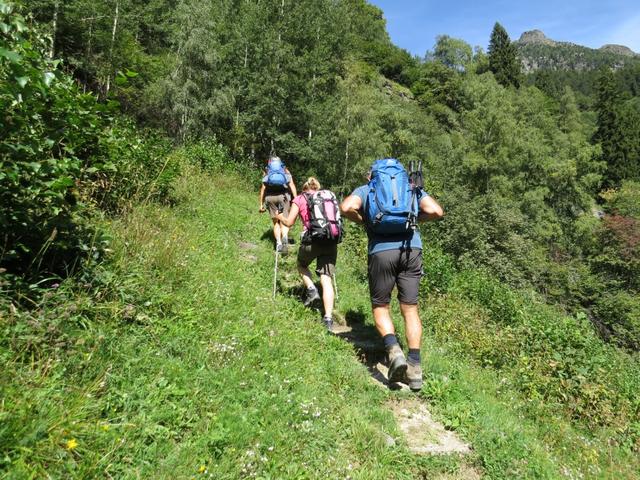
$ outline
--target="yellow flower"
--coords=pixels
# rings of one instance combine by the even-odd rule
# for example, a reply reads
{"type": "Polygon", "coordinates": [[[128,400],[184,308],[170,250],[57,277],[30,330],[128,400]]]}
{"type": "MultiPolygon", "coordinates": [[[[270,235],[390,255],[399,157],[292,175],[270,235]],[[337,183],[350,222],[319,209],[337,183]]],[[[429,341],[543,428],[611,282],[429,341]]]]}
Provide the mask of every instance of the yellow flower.
{"type": "Polygon", "coordinates": [[[107,432],[108,430],[109,432],[110,426],[107,424],[103,424],[101,427],[103,431],[107,432]]]}
{"type": "Polygon", "coordinates": [[[66,448],[69,450],[74,450],[76,447],[77,449],[78,444],[77,440],[76,440],[72,438],[66,442],[66,448]]]}
{"type": "Polygon", "coordinates": [[[206,471],[206,467],[205,465],[201,465],[198,470],[198,472],[202,474],[203,473],[206,471]]]}

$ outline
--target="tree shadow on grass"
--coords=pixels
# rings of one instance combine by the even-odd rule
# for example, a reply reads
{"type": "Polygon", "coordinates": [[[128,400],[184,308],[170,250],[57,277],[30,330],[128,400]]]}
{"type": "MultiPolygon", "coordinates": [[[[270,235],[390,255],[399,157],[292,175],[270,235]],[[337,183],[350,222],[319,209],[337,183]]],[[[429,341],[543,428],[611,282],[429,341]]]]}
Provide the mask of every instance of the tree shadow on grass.
{"type": "MultiPolygon", "coordinates": [[[[274,228],[270,227],[261,235],[260,240],[263,241],[269,241],[272,245],[274,249],[276,244],[275,239],[273,233],[273,229],[274,228]]],[[[288,245],[289,243],[289,246],[293,245],[296,243],[295,239],[291,236],[289,236],[288,241],[289,239],[288,245]]]]}
{"type": "Polygon", "coordinates": [[[268,228],[262,235],[259,240],[263,241],[268,240],[272,245],[275,248],[276,243],[273,234],[273,230],[272,228],[268,228]]]}

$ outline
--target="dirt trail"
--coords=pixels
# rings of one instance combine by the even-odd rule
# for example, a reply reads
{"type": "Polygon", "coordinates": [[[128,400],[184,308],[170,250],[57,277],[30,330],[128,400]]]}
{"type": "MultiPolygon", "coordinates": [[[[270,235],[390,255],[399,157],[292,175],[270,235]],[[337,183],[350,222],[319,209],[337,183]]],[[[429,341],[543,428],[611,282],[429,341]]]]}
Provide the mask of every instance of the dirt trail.
{"type": "MultiPolygon", "coordinates": [[[[459,438],[455,432],[446,429],[443,424],[433,419],[426,404],[413,394],[408,398],[398,398],[391,401],[389,407],[395,415],[399,428],[403,433],[409,449],[415,454],[423,455],[468,454],[472,448],[459,438]]],[[[367,367],[373,381],[384,388],[410,391],[408,386],[402,383],[389,384],[387,375],[388,371],[386,355],[380,336],[373,326],[365,324],[360,316],[347,314],[346,318],[336,314],[333,334],[350,343],[358,354],[361,362],[367,367]]],[[[280,273],[279,282],[280,290],[292,295],[301,293],[298,276],[293,272],[285,270],[280,273]]],[[[450,478],[478,479],[482,476],[473,468],[463,465],[462,471],[450,478]]],[[[254,246],[250,244],[240,246],[244,250],[250,252],[254,246]]]]}
{"type": "MultiPolygon", "coordinates": [[[[444,425],[434,420],[431,415],[426,404],[417,397],[394,399],[389,405],[395,416],[400,429],[404,434],[409,449],[416,454],[465,454],[471,452],[471,447],[460,439],[455,432],[445,429],[444,425]]],[[[389,384],[387,373],[386,356],[382,342],[374,327],[358,323],[351,323],[347,325],[335,325],[333,333],[352,344],[359,355],[362,362],[367,366],[372,378],[376,383],[385,388],[409,390],[408,386],[401,383],[389,384]]]]}

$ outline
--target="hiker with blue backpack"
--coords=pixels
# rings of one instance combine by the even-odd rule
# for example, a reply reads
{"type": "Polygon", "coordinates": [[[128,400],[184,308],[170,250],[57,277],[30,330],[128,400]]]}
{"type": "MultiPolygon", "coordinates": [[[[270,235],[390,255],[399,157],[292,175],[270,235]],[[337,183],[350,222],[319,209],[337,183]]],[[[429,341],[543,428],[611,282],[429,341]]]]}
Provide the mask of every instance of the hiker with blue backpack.
{"type": "Polygon", "coordinates": [[[274,239],[276,243],[276,252],[281,252],[286,255],[288,249],[288,237],[289,227],[283,224],[276,218],[279,213],[284,213],[285,216],[288,215],[292,198],[297,196],[296,188],[291,174],[281,159],[276,156],[270,156],[267,161],[267,165],[265,170],[259,195],[259,212],[265,212],[268,208],[273,224],[273,229],[274,239]]]}
{"type": "Polygon", "coordinates": [[[418,296],[420,279],[422,274],[422,243],[417,225],[420,221],[440,219],[443,215],[443,209],[432,197],[423,190],[421,166],[410,174],[397,159],[389,158],[375,161],[368,175],[369,183],[356,188],[341,204],[342,215],[357,223],[364,224],[368,235],[368,278],[371,303],[376,328],[383,339],[389,362],[388,378],[390,383],[404,382],[415,392],[422,388],[422,373],[420,353],[422,326],[418,311],[418,296]],[[404,319],[408,353],[406,358],[397,340],[390,312],[391,292],[397,286],[401,313],[404,319]]]}
{"type": "Polygon", "coordinates": [[[291,227],[299,215],[303,224],[303,231],[297,258],[297,267],[306,288],[304,305],[309,306],[321,298],[312,279],[309,267],[312,262],[316,260],[316,272],[319,277],[322,288],[322,301],[324,308],[323,325],[331,332],[333,324],[334,288],[333,281],[337,256],[337,246],[342,238],[342,222],[338,203],[336,197],[331,191],[323,189],[316,178],[311,177],[303,184],[302,193],[294,198],[288,215],[280,214],[276,217],[284,226],[291,227]]]}

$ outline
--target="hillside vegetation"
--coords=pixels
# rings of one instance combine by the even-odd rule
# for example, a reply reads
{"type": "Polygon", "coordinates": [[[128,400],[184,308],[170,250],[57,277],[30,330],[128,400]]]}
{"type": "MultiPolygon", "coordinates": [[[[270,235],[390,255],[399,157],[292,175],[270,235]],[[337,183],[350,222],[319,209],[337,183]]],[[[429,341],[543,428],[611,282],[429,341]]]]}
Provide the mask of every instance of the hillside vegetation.
{"type": "MultiPolygon", "coordinates": [[[[0,357],[5,367],[0,374],[0,473],[9,478],[69,477],[182,477],[335,478],[464,478],[464,471],[489,478],[637,478],[640,443],[640,387],[637,373],[640,345],[640,77],[637,65],[588,73],[541,70],[524,78],[506,30],[496,23],[487,54],[444,34],[425,58],[415,58],[390,43],[381,11],[363,0],[239,1],[135,0],[0,3],[0,201],[0,357]],[[424,457],[411,455],[390,413],[390,404],[405,397],[372,384],[351,345],[322,331],[313,313],[299,305],[292,259],[285,260],[277,300],[270,300],[273,260],[267,221],[255,211],[261,164],[271,152],[283,157],[298,183],[311,173],[343,197],[361,182],[373,159],[389,156],[424,162],[426,189],[445,207],[445,220],[422,228],[427,245],[420,303],[425,325],[426,386],[419,397],[448,428],[455,430],[474,447],[470,456],[424,457]]],[[[350,225],[340,254],[338,311],[344,320],[371,326],[366,287],[365,237],[350,225]]]]}
{"type": "MultiPolygon", "coordinates": [[[[627,427],[638,387],[632,359],[602,344],[584,318],[569,318],[472,272],[454,272],[449,259],[431,250],[421,309],[430,333],[423,346],[427,362],[426,386],[420,396],[445,425],[458,431],[474,447],[471,455],[443,458],[411,455],[391,413],[389,403],[415,394],[385,390],[374,383],[350,344],[325,332],[317,313],[300,306],[293,257],[281,262],[278,296],[271,300],[273,256],[267,218],[256,222],[255,191],[239,187],[243,177],[236,173],[205,175],[185,166],[189,173],[175,182],[176,207],[140,206],[109,227],[115,251],[109,271],[100,269],[88,285],[69,280],[42,297],[35,309],[5,315],[2,326],[3,391],[2,418],[3,471],[10,478],[56,477],[249,478],[463,478],[468,468],[488,478],[552,478],[580,476],[634,478],[639,463],[631,451],[635,433],[627,427]]],[[[366,286],[361,280],[367,264],[361,253],[366,239],[354,227],[340,250],[338,316],[371,326],[366,286]]]]}

